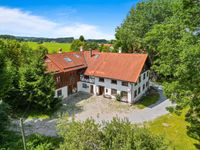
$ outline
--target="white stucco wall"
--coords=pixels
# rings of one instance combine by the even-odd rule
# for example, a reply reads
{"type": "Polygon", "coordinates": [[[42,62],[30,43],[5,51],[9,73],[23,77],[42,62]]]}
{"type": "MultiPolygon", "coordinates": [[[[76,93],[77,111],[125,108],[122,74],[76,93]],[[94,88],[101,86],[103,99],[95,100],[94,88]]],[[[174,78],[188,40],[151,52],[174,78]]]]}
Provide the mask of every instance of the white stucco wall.
{"type": "Polygon", "coordinates": [[[139,78],[136,86],[135,83],[132,83],[133,87],[132,85],[133,88],[132,89],[132,101],[133,103],[139,100],[145,93],[149,88],[149,84],[147,88],[146,86],[146,82],[149,81],[149,70],[144,72],[140,75],[141,77],[141,81],[142,82],[138,83],[139,82],[139,78]],[[136,95],[138,96],[134,98],[134,93],[136,89],[138,94],[138,89],[140,86],[140,94],[136,95]],[[146,76],[146,78],[143,80],[144,73],[146,76]],[[143,91],[143,84],[145,84],[145,88],[143,91]],[[147,77],[147,72],[148,72],[148,76],[147,77]]]}
{"type": "Polygon", "coordinates": [[[95,91],[95,85],[90,83],[80,81],[77,83],[78,91],[81,91],[85,92],[90,93],[90,90],[91,86],[89,85],[93,85],[93,93],[96,94],[95,91]],[[83,88],[83,84],[86,84],[87,86],[87,88],[83,88]]]}
{"type": "Polygon", "coordinates": [[[115,89],[117,90],[117,94],[120,94],[121,91],[126,91],[128,94],[128,101],[130,104],[131,100],[131,85],[132,84],[128,83],[128,86],[124,86],[122,85],[122,81],[118,80],[117,79],[117,84],[112,84],[111,81],[113,79],[110,79],[104,78],[104,82],[99,82],[99,77],[95,77],[96,92],[97,91],[98,93],[98,86],[104,86],[105,88],[104,90],[105,94],[110,95],[111,95],[112,98],[115,98],[115,96],[112,96],[111,93],[111,89],[115,89]]]}
{"type": "Polygon", "coordinates": [[[68,96],[68,87],[66,86],[63,87],[55,90],[55,97],[58,97],[57,92],[57,91],[62,90],[62,96],[60,97],[65,98],[68,96]]]}
{"type": "MultiPolygon", "coordinates": [[[[95,94],[99,93],[99,86],[103,86],[104,88],[104,93],[111,96],[113,98],[115,98],[115,96],[111,95],[111,89],[115,89],[117,90],[117,94],[119,94],[123,91],[126,91],[128,94],[128,101],[129,103],[133,103],[139,100],[144,94],[148,89],[148,87],[146,87],[146,82],[149,81],[149,74],[147,77],[147,72],[148,72],[150,71],[146,71],[146,72],[144,72],[140,75],[141,77],[141,82],[136,85],[134,84],[136,83],[128,83],[128,86],[124,86],[122,85],[122,81],[118,80],[117,79],[117,84],[112,84],[111,81],[113,79],[110,79],[104,78],[104,82],[99,82],[99,77],[95,77],[94,76],[95,80],[94,84],[89,83],[80,81],[77,83],[78,91],[82,91],[90,93],[90,85],[93,85],[93,93],[95,94]],[[140,92],[140,94],[136,95],[138,96],[134,98],[134,92],[136,89],[137,91],[139,87],[141,87],[140,92]],[[83,88],[82,84],[84,84],[82,83],[87,84],[87,88],[83,88]],[[146,77],[143,81],[143,77],[145,73],[146,75],[146,77]],[[143,91],[143,84],[145,84],[145,88],[143,91]]],[[[139,78],[138,81],[139,83],[139,78]]]]}

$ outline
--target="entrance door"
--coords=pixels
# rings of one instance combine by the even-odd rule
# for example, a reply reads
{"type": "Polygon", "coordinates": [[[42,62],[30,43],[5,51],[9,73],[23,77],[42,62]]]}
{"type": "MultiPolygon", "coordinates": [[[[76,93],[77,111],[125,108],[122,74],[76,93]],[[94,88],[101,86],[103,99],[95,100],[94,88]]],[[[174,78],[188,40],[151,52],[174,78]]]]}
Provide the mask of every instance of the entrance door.
{"type": "Polygon", "coordinates": [[[90,85],[90,93],[93,94],[93,85],[90,85]]]}
{"type": "Polygon", "coordinates": [[[103,95],[104,93],[104,87],[103,86],[99,86],[99,95],[103,95]]]}
{"type": "Polygon", "coordinates": [[[71,85],[69,85],[68,88],[68,95],[71,95],[72,93],[73,86],[71,85]]]}
{"type": "Polygon", "coordinates": [[[73,85],[68,85],[68,95],[70,95],[77,92],[77,85],[75,84],[73,85]]]}

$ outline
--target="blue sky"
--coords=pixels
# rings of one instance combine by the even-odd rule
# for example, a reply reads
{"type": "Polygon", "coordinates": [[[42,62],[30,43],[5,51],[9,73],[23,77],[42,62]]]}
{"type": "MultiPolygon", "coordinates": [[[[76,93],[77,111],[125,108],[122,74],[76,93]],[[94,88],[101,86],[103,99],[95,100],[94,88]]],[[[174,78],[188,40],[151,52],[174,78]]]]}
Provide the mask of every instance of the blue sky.
{"type": "Polygon", "coordinates": [[[11,34],[25,36],[31,36],[54,37],[73,36],[77,39],[81,33],[87,38],[103,38],[110,39],[114,38],[115,28],[120,25],[127,15],[131,7],[135,5],[139,0],[0,0],[0,34],[11,34]]]}

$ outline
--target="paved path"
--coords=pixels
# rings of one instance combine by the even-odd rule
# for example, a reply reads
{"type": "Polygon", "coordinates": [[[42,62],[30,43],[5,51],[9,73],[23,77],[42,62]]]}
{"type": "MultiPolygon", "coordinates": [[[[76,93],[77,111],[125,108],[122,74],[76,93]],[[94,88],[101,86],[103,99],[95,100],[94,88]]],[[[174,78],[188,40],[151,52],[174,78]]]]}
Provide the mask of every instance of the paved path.
{"type": "MultiPolygon", "coordinates": [[[[93,96],[89,98],[90,97],[82,97],[78,94],[73,97],[71,97],[73,104],[68,105],[69,101],[68,99],[67,102],[64,106],[67,106],[74,111],[75,109],[75,119],[83,121],[88,118],[92,118],[97,122],[101,123],[104,119],[104,121],[108,121],[112,120],[113,117],[126,118],[133,123],[142,123],[146,121],[150,121],[163,115],[167,114],[168,112],[165,108],[173,105],[163,94],[162,90],[160,87],[156,87],[160,95],[160,98],[158,102],[146,108],[142,109],[135,108],[127,104],[123,104],[118,102],[116,106],[116,102],[108,99],[104,99],[101,97],[97,97],[93,96]],[[111,107],[116,107],[116,108],[112,109],[111,107]]],[[[55,136],[57,135],[56,128],[56,124],[57,118],[53,119],[51,119],[41,120],[39,119],[25,120],[24,125],[25,123],[25,134],[28,135],[34,133],[39,133],[48,136],[55,136]]],[[[11,128],[12,130],[19,131],[18,120],[13,120],[12,122],[13,126],[11,128]]],[[[67,113],[72,114],[71,110],[67,113]]]]}

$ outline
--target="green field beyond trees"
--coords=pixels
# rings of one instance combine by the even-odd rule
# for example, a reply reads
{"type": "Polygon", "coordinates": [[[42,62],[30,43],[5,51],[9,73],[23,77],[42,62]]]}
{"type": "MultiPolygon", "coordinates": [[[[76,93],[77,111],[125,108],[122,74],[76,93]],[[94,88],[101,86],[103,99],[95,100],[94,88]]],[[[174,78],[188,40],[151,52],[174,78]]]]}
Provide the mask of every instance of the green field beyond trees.
{"type": "Polygon", "coordinates": [[[63,52],[69,52],[70,50],[71,44],[69,43],[65,43],[49,42],[45,42],[40,44],[36,42],[21,42],[23,43],[27,43],[29,47],[31,47],[33,49],[37,49],[39,45],[40,46],[43,46],[47,48],[49,53],[57,53],[60,48],[62,48],[63,52]]]}

